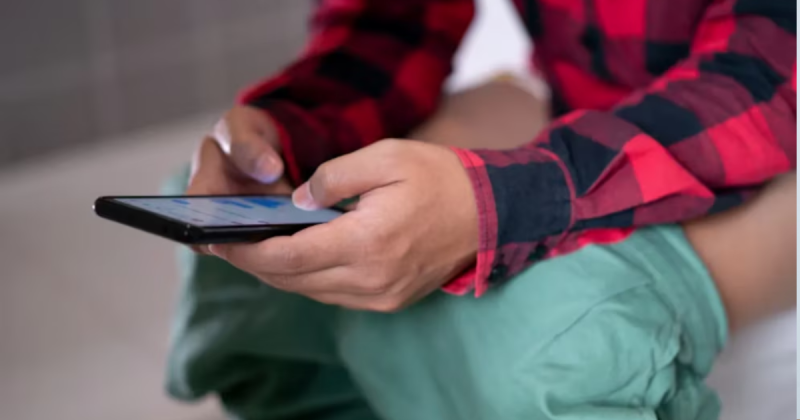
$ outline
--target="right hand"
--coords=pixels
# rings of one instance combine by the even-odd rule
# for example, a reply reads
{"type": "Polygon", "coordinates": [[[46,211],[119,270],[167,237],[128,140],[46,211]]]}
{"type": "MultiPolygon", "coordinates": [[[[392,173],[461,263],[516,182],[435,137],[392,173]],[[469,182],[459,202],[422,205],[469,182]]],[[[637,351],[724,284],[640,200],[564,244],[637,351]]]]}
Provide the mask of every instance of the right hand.
{"type": "MultiPolygon", "coordinates": [[[[293,189],[284,175],[284,164],[280,154],[280,147],[277,130],[274,124],[265,112],[248,106],[235,106],[216,125],[212,136],[205,137],[196,153],[192,163],[191,177],[186,195],[263,194],[291,194],[293,189]]],[[[206,246],[194,247],[197,252],[208,253],[206,246]]]]}

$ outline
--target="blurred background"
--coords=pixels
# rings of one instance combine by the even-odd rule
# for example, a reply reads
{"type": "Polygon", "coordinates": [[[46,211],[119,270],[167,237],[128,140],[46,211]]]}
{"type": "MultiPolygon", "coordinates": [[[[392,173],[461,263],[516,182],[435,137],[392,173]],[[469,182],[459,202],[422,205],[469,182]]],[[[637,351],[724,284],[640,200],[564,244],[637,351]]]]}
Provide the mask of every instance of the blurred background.
{"type": "MultiPolygon", "coordinates": [[[[168,242],[95,218],[90,207],[99,194],[156,194],[162,181],[188,161],[194,147],[241,88],[281,68],[303,45],[309,0],[5,0],[0,1],[0,419],[33,420],[56,418],[61,420],[130,419],[218,420],[224,418],[212,400],[189,406],[168,400],[162,389],[164,360],[168,343],[170,314],[179,284],[174,265],[175,247],[168,242]]],[[[714,375],[719,387],[737,385],[723,396],[728,408],[743,419],[780,417],[754,410],[752,402],[771,398],[774,413],[794,412],[793,397],[775,402],[775,392],[766,396],[757,389],[775,389],[774,376],[783,377],[777,386],[794,390],[795,340],[774,340],[795,328],[793,313],[749,334],[754,337],[728,352],[721,364],[734,367],[714,375]],[[766,377],[757,375],[766,369],[779,373],[766,377]]],[[[529,45],[508,1],[481,0],[477,17],[458,56],[450,90],[469,86],[499,70],[524,71],[529,45]]]]}
{"type": "Polygon", "coordinates": [[[0,138],[0,163],[7,164],[94,143],[108,142],[123,133],[218,109],[231,102],[232,96],[242,86],[275,70],[289,59],[303,43],[305,19],[310,2],[303,0],[176,0],[168,1],[148,0],[126,1],[104,0],[4,0],[0,5],[0,138]]]}
{"type": "MultiPolygon", "coordinates": [[[[233,100],[237,90],[281,68],[302,48],[311,0],[4,0],[0,2],[0,419],[121,420],[215,420],[223,418],[213,401],[190,407],[169,400],[163,393],[163,368],[168,344],[170,315],[179,284],[174,264],[175,245],[95,217],[90,207],[97,195],[156,194],[162,182],[190,160],[193,148],[233,100]]],[[[473,83],[498,68],[523,68],[529,46],[508,5],[491,0],[480,3],[486,10],[474,24],[451,85],[457,87],[473,83]],[[490,49],[493,53],[479,57],[469,51],[490,49]],[[503,49],[489,43],[500,38],[503,49]]]]}
{"type": "Polygon", "coordinates": [[[4,0],[0,2],[0,280],[0,418],[24,420],[45,419],[219,419],[223,417],[212,403],[184,407],[169,400],[162,391],[164,356],[167,349],[170,311],[176,296],[178,278],[173,265],[174,245],[99,220],[90,209],[94,198],[103,194],[156,194],[162,181],[189,160],[193,147],[241,87],[278,69],[302,46],[310,2],[303,0],[4,0]]]}

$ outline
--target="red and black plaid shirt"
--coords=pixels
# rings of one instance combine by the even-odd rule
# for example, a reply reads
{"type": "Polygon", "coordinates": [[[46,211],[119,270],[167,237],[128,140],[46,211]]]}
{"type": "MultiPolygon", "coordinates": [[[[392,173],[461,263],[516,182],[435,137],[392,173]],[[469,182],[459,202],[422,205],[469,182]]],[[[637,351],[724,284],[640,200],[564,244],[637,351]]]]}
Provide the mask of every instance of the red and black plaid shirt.
{"type": "MultiPolygon", "coordinates": [[[[475,270],[445,286],[450,292],[481,294],[492,283],[502,281],[543,258],[574,250],[584,244],[621,240],[636,226],[685,220],[736,206],[748,190],[796,166],[796,0],[515,0],[515,4],[535,45],[533,64],[546,77],[554,92],[553,107],[558,119],[528,145],[509,151],[456,150],[471,177],[479,208],[480,246],[475,270]]],[[[291,177],[296,183],[309,177],[320,163],[387,137],[401,137],[433,113],[455,52],[475,10],[470,0],[321,0],[312,21],[312,37],[301,58],[284,71],[245,92],[240,101],[267,110],[280,127],[283,151],[291,177]]]]}

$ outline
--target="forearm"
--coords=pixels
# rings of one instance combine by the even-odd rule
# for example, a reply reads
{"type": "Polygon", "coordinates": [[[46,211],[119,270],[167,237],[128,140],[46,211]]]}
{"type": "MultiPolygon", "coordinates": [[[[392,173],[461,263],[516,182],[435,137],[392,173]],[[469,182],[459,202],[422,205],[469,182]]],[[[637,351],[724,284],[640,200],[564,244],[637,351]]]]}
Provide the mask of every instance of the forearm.
{"type": "Polygon", "coordinates": [[[380,0],[320,0],[312,21],[311,37],[302,55],[282,72],[247,89],[239,98],[240,103],[262,109],[268,113],[279,128],[282,149],[290,177],[296,184],[308,178],[322,162],[349,153],[383,138],[404,136],[433,112],[438,102],[443,82],[451,70],[452,58],[473,16],[474,6],[471,0],[405,0],[399,3],[380,0]]]}
{"type": "Polygon", "coordinates": [[[553,122],[529,144],[510,150],[454,149],[469,175],[479,211],[479,247],[476,266],[454,282],[453,293],[473,291],[477,296],[541,260],[575,251],[586,245],[619,241],[639,227],[667,223],[679,223],[736,207],[765,182],[796,167],[796,56],[788,53],[797,45],[793,27],[796,4],[787,0],[775,0],[766,4],[747,2],[715,2],[710,4],[691,44],[689,55],[645,86],[641,86],[610,109],[576,110],[553,122]]]}
{"type": "MultiPolygon", "coordinates": [[[[709,270],[722,296],[732,329],[738,329],[795,304],[796,286],[796,176],[792,174],[780,177],[765,187],[763,191],[742,206],[716,215],[704,217],[684,224],[687,237],[709,270]]],[[[523,144],[545,127],[547,122],[546,103],[512,84],[492,82],[473,89],[449,96],[434,116],[411,136],[416,139],[441,145],[474,148],[513,148],[523,144]]]]}

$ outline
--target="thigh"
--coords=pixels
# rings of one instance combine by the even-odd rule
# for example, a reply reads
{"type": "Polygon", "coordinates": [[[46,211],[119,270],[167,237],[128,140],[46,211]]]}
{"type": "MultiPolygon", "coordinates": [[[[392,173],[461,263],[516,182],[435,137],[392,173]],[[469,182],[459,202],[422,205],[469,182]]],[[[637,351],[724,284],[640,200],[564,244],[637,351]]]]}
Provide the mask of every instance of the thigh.
{"type": "Polygon", "coordinates": [[[510,149],[530,142],[549,123],[549,110],[546,98],[534,94],[517,82],[495,80],[473,88],[446,96],[434,116],[421,126],[411,133],[411,138],[431,143],[466,148],[510,149]]]}
{"type": "Polygon", "coordinates": [[[718,408],[715,396],[701,382],[725,339],[724,314],[710,278],[676,226],[641,230],[622,243],[606,246],[590,246],[571,255],[540,263],[479,299],[437,294],[398,314],[344,313],[336,334],[343,361],[378,414],[385,419],[421,418],[454,419],[657,419],[715,419],[718,408]],[[677,285],[672,292],[665,292],[664,282],[677,285]],[[706,319],[700,326],[688,325],[697,320],[706,319]]]}

